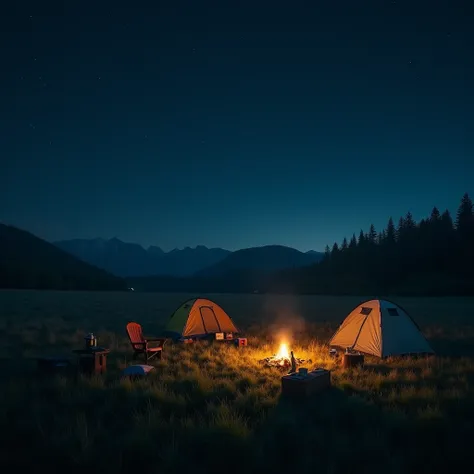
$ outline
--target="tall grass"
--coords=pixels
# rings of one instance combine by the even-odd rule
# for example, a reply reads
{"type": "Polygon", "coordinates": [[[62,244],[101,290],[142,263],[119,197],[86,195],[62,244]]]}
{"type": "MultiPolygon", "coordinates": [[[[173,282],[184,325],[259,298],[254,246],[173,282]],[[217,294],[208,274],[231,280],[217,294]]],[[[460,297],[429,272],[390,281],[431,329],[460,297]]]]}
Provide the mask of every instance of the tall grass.
{"type": "Polygon", "coordinates": [[[165,346],[164,360],[153,363],[155,369],[145,379],[133,381],[119,377],[122,369],[131,363],[131,351],[123,328],[129,319],[141,321],[147,333],[156,333],[185,295],[170,295],[32,292],[0,292],[0,362],[3,376],[0,380],[0,420],[3,441],[0,446],[2,466],[33,472],[44,471],[134,472],[143,469],[149,472],[280,472],[287,469],[297,472],[444,472],[460,468],[471,458],[470,444],[474,434],[474,365],[472,349],[474,326],[469,320],[474,301],[467,299],[406,299],[399,302],[414,316],[439,354],[431,358],[380,360],[367,357],[365,368],[343,371],[324,344],[342,318],[360,301],[356,298],[242,296],[232,295],[215,297],[249,336],[249,347],[238,348],[224,343],[165,346]],[[295,403],[280,398],[280,371],[263,367],[259,360],[276,352],[281,338],[287,339],[296,356],[313,361],[306,366],[331,368],[333,388],[308,400],[295,403]],[[84,333],[94,330],[100,342],[112,349],[104,377],[44,376],[37,372],[33,357],[53,353],[70,355],[73,348],[82,346],[84,333]]]}

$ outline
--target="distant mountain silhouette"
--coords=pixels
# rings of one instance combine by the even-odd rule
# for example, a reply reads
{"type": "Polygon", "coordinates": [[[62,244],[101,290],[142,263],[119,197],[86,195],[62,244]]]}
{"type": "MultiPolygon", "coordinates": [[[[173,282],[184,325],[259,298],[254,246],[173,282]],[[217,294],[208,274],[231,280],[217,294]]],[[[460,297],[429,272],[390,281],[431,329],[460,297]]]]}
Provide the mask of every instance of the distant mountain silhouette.
{"type": "Polygon", "coordinates": [[[197,272],[194,276],[205,277],[213,277],[234,274],[245,270],[266,271],[270,272],[285,269],[297,268],[311,265],[320,261],[324,257],[323,253],[313,251],[305,253],[299,251],[293,248],[279,245],[269,245],[267,246],[255,247],[239,250],[230,254],[221,261],[209,267],[197,272]]]}
{"type": "Polygon", "coordinates": [[[78,239],[54,242],[56,246],[87,262],[122,277],[162,275],[175,276],[188,276],[203,268],[212,265],[226,257],[231,252],[220,248],[208,248],[204,246],[198,246],[194,248],[187,247],[181,250],[177,249],[167,252],[156,246],[150,246],[147,250],[138,244],[124,242],[116,238],[107,240],[99,239],[78,239]]]}
{"type": "Polygon", "coordinates": [[[175,249],[169,252],[165,252],[157,246],[151,246],[147,249],[136,243],[126,243],[116,238],[108,240],[99,239],[79,239],[60,241],[53,243],[58,247],[87,262],[118,276],[125,277],[157,276],[188,277],[201,274],[205,276],[221,274],[239,269],[266,271],[305,266],[318,262],[322,259],[323,253],[312,251],[304,253],[289,247],[276,245],[244,249],[233,252],[220,248],[208,248],[204,246],[198,246],[194,248],[175,249]]]}
{"type": "Polygon", "coordinates": [[[221,248],[208,248],[204,246],[198,246],[194,248],[187,247],[181,250],[175,249],[170,252],[165,254],[162,260],[162,274],[182,276],[188,276],[194,274],[198,271],[209,266],[213,265],[227,257],[231,252],[221,248]]]}
{"type": "Polygon", "coordinates": [[[0,224],[0,288],[52,289],[73,290],[126,290],[126,285],[125,281],[102,270],[86,263],[64,251],[26,231],[8,225],[0,224]]]}

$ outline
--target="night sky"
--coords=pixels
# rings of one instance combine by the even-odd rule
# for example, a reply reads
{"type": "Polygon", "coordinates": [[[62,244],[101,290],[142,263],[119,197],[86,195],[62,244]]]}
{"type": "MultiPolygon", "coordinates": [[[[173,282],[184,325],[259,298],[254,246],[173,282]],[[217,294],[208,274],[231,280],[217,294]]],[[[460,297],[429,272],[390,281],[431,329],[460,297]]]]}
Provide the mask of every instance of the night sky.
{"type": "Polygon", "coordinates": [[[467,1],[314,1],[302,2],[171,1],[161,2],[13,2],[2,12],[0,98],[0,221],[24,228],[47,240],[102,237],[160,246],[164,249],[202,244],[233,249],[266,244],[283,244],[303,250],[319,250],[374,223],[377,229],[410,210],[417,220],[429,214],[433,205],[455,212],[463,192],[474,194],[474,34],[472,9],[467,1]]]}

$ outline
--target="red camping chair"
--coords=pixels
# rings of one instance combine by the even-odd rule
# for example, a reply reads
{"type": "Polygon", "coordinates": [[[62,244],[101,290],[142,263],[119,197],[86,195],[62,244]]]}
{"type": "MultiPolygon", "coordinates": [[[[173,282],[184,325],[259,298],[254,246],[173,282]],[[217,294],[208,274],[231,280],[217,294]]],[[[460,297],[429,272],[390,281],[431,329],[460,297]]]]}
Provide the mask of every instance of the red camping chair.
{"type": "Polygon", "coordinates": [[[144,338],[141,325],[135,322],[129,322],[126,327],[127,333],[134,352],[133,359],[134,359],[141,354],[145,355],[147,363],[151,359],[157,355],[160,360],[162,357],[162,352],[165,341],[166,343],[166,338],[144,338]],[[148,346],[150,342],[157,343],[152,347],[148,346]]]}

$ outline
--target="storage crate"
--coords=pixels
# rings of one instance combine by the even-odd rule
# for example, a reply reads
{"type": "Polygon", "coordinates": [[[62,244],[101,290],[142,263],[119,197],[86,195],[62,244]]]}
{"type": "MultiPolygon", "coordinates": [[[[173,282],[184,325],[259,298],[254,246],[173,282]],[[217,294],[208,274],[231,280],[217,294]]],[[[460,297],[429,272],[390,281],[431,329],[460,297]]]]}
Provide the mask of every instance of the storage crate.
{"type": "Polygon", "coordinates": [[[282,395],[302,397],[306,397],[319,392],[331,386],[330,375],[330,371],[323,369],[317,369],[310,372],[306,375],[304,375],[297,373],[290,374],[282,377],[282,395]]]}
{"type": "Polygon", "coordinates": [[[364,363],[364,355],[359,353],[345,353],[343,356],[342,364],[344,368],[363,367],[364,363]]]}

